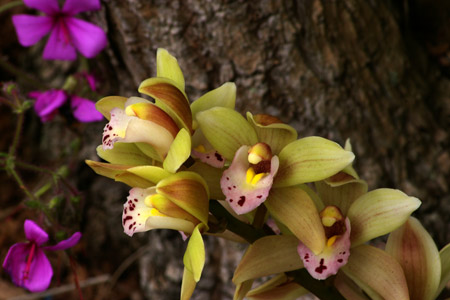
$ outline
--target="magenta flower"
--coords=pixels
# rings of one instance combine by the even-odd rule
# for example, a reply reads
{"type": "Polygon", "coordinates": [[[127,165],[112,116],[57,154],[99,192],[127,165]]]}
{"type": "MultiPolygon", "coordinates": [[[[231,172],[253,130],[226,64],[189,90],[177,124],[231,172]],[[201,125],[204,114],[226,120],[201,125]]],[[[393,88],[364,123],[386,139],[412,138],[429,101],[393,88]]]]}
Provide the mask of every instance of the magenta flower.
{"type": "Polygon", "coordinates": [[[3,263],[3,267],[9,274],[16,285],[27,289],[32,292],[39,292],[47,289],[50,284],[53,273],[51,265],[43,250],[55,251],[58,250],[64,250],[72,247],[77,244],[81,237],[81,233],[77,232],[67,239],[60,242],[53,246],[42,247],[42,245],[48,241],[48,234],[34,222],[30,220],[26,220],[24,224],[24,230],[28,243],[18,243],[13,245],[9,250],[3,263]]]}
{"type": "Polygon", "coordinates": [[[100,0],[67,0],[62,8],[59,7],[58,0],[24,0],[25,5],[31,8],[37,9],[45,13],[45,15],[36,16],[32,15],[16,15],[12,17],[19,41],[22,46],[31,46],[35,44],[50,32],[50,36],[45,47],[43,55],[44,59],[75,60],[77,55],[76,50],[86,57],[91,58],[97,55],[107,44],[107,40],[105,32],[98,26],[74,17],[77,13],[100,9],[100,0]]]}

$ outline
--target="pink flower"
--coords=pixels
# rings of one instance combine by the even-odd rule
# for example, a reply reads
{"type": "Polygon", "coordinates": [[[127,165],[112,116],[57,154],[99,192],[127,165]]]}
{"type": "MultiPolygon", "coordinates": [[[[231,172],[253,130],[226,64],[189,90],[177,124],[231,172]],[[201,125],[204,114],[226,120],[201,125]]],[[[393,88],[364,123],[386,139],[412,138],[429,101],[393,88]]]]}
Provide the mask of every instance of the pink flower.
{"type": "Polygon", "coordinates": [[[98,26],[74,17],[77,13],[100,9],[100,0],[67,0],[61,10],[57,0],[24,0],[25,5],[31,8],[40,10],[46,14],[38,16],[30,15],[16,15],[12,18],[18,37],[20,44],[24,46],[30,46],[35,44],[46,35],[50,32],[50,36],[45,47],[43,55],[44,59],[75,60],[77,55],[76,50],[86,57],[91,58],[97,55],[107,44],[107,40],[105,32],[98,26]]]}
{"type": "Polygon", "coordinates": [[[50,284],[51,279],[53,275],[53,271],[50,263],[43,250],[55,251],[58,250],[64,250],[72,247],[77,244],[81,237],[81,233],[77,232],[67,239],[60,242],[53,246],[42,247],[42,245],[48,241],[48,234],[34,222],[30,220],[26,220],[24,224],[24,230],[28,243],[18,243],[13,245],[9,250],[3,263],[3,267],[9,274],[16,285],[27,289],[32,292],[39,292],[47,289],[50,284]]]}
{"type": "Polygon", "coordinates": [[[36,91],[30,92],[28,96],[32,98],[36,99],[34,106],[36,112],[41,119],[42,122],[46,122],[52,120],[58,111],[59,106],[60,108],[70,97],[72,111],[76,119],[81,122],[91,122],[103,120],[103,116],[95,108],[95,103],[91,100],[74,95],[70,96],[63,90],[52,89],[44,92],[36,91]]]}

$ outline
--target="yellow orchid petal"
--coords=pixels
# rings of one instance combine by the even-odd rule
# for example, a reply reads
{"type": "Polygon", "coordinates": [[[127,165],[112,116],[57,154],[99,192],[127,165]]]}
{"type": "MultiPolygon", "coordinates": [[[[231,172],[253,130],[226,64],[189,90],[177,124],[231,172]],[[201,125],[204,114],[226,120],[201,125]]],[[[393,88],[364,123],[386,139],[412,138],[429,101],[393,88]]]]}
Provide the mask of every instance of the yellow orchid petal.
{"type": "Polygon", "coordinates": [[[113,149],[103,150],[103,146],[99,146],[95,149],[97,150],[97,155],[103,159],[113,164],[134,165],[149,165],[153,163],[153,159],[144,154],[134,143],[121,143],[119,142],[115,144],[113,149]]]}
{"type": "Polygon", "coordinates": [[[349,209],[347,215],[351,221],[352,229],[351,239],[352,241],[352,248],[374,238],[388,233],[396,229],[400,226],[407,220],[411,213],[419,207],[421,203],[419,199],[409,196],[398,190],[384,188],[368,192],[356,200],[349,209]]]}
{"type": "Polygon", "coordinates": [[[272,216],[287,226],[292,233],[310,249],[313,253],[318,254],[324,249],[326,242],[325,232],[317,209],[314,203],[305,191],[297,187],[291,187],[289,188],[273,188],[270,192],[265,204],[272,216]]]}
{"type": "Polygon", "coordinates": [[[404,271],[407,283],[411,300],[431,300],[435,299],[435,295],[438,288],[441,277],[441,266],[438,249],[432,238],[418,220],[410,216],[409,219],[400,227],[390,234],[386,246],[386,252],[392,255],[400,264],[404,271]]]}
{"type": "Polygon", "coordinates": [[[172,173],[175,173],[186,160],[190,157],[191,151],[191,137],[189,133],[183,128],[178,132],[175,138],[163,163],[163,168],[172,173]]]}
{"type": "Polygon", "coordinates": [[[449,243],[439,252],[441,264],[441,275],[440,284],[436,293],[435,298],[439,295],[450,280],[450,243],[449,243]]]}
{"type": "Polygon", "coordinates": [[[184,91],[185,87],[185,82],[183,74],[176,58],[170,54],[167,50],[162,48],[158,48],[157,53],[156,63],[157,69],[157,77],[162,77],[170,79],[174,81],[180,90],[184,91]]]}
{"type": "Polygon", "coordinates": [[[310,292],[298,284],[289,280],[285,274],[281,274],[276,276],[270,280],[247,293],[246,297],[251,300],[271,300],[275,299],[292,300],[298,299],[301,296],[310,292]]]}
{"type": "Polygon", "coordinates": [[[259,239],[249,246],[249,247],[235,271],[232,281],[236,284],[242,283],[245,281],[269,275],[295,270],[304,267],[296,249],[299,240],[294,236],[281,235],[279,236],[269,236],[259,239]]]}
{"type": "Polygon", "coordinates": [[[408,289],[404,273],[399,263],[391,256],[382,250],[368,245],[361,245],[351,249],[351,254],[347,263],[341,270],[356,283],[373,299],[398,300],[409,300],[408,289]]]}
{"type": "Polygon", "coordinates": [[[196,113],[207,110],[214,107],[226,107],[231,109],[235,109],[236,89],[236,85],[231,82],[227,82],[221,86],[205,94],[196,100],[191,104],[191,109],[194,119],[196,119],[196,113]]]}
{"type": "Polygon", "coordinates": [[[127,99],[126,97],[116,96],[110,96],[102,98],[98,101],[97,101],[95,105],[97,110],[108,120],[112,119],[110,113],[113,108],[118,108],[124,110],[127,99]]]}
{"type": "Polygon", "coordinates": [[[307,137],[295,141],[289,144],[282,149],[279,155],[280,161],[280,168],[277,176],[274,182],[274,187],[282,187],[295,185],[308,182],[312,182],[325,179],[335,174],[351,163],[355,157],[353,153],[345,150],[335,142],[319,137],[307,137]]]}

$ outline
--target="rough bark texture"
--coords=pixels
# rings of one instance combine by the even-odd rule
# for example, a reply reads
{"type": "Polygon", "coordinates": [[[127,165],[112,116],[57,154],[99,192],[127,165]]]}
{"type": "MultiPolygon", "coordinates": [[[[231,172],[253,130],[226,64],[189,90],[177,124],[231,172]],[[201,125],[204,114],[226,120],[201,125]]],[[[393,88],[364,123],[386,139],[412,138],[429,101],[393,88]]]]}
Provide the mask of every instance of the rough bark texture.
{"type": "MultiPolygon", "coordinates": [[[[440,248],[450,241],[450,203],[449,189],[450,163],[449,143],[450,113],[450,88],[448,51],[450,6],[445,0],[427,4],[423,0],[388,1],[345,0],[339,1],[315,0],[217,1],[199,0],[159,1],[137,0],[104,0],[102,11],[89,16],[107,30],[110,43],[106,53],[95,61],[95,70],[102,79],[105,95],[137,96],[137,86],[142,80],[156,75],[155,58],[156,48],[164,47],[177,57],[185,76],[187,93],[191,100],[229,80],[237,84],[237,104],[239,111],[272,114],[296,128],[300,136],[319,135],[343,143],[350,138],[357,157],[355,166],[361,177],[369,182],[370,189],[381,187],[397,188],[421,199],[423,203],[416,215],[430,232],[440,248]]],[[[86,231],[95,234],[95,244],[86,245],[95,258],[100,259],[102,252],[110,246],[118,251],[107,258],[118,264],[139,247],[147,243],[154,246],[152,251],[146,252],[139,259],[140,286],[147,299],[177,299],[181,277],[183,245],[179,237],[166,232],[152,233],[131,239],[121,233],[120,215],[122,202],[126,195],[126,188],[93,175],[80,162],[79,167],[84,182],[78,182],[86,194],[86,231]]],[[[206,270],[193,299],[231,299],[233,287],[230,278],[243,249],[209,238],[206,243],[209,255],[206,270]]],[[[94,146],[100,142],[101,126],[88,128],[93,142],[83,148],[84,158],[94,159],[94,146]]],[[[58,128],[54,125],[43,129],[49,140],[58,128]]],[[[59,64],[60,72],[66,72],[70,67],[59,64]]],[[[58,139],[56,147],[65,142],[58,139]]],[[[53,78],[52,74],[46,74],[46,78],[53,78]]]]}

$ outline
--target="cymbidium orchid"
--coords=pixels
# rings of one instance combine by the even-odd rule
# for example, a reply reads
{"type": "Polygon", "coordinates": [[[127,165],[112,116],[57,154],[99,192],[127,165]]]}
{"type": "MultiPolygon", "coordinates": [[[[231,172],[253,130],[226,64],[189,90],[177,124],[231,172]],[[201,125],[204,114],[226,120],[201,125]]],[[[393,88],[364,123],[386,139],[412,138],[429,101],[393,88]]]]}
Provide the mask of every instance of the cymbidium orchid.
{"type": "Polygon", "coordinates": [[[77,232],[67,239],[60,242],[53,246],[43,246],[48,240],[48,234],[34,222],[30,220],[26,220],[24,224],[24,230],[28,243],[18,243],[13,245],[8,252],[3,263],[3,268],[11,275],[14,284],[25,288],[32,292],[39,292],[47,289],[50,284],[51,279],[53,275],[53,271],[49,261],[45,255],[44,250],[52,251],[63,250],[70,248],[77,244],[81,237],[81,233],[77,232]]]}
{"type": "Polygon", "coordinates": [[[77,50],[87,58],[91,58],[95,56],[107,46],[107,38],[105,32],[98,26],[74,17],[77,13],[100,9],[100,0],[94,0],[85,1],[75,0],[66,0],[61,9],[57,0],[24,0],[25,5],[31,8],[37,9],[46,14],[42,16],[28,15],[21,14],[13,16],[12,20],[16,30],[20,44],[24,46],[31,46],[35,44],[46,35],[50,32],[50,36],[45,47],[43,57],[46,59],[75,60],[77,56],[77,50]]]}
{"type": "Polygon", "coordinates": [[[359,179],[352,168],[347,168],[345,172],[341,172],[323,181],[316,183],[317,195],[311,190],[307,191],[315,200],[316,205],[321,209],[320,218],[326,238],[326,245],[322,252],[315,253],[300,241],[297,249],[305,267],[312,276],[317,279],[325,279],[341,270],[368,294],[378,294],[387,299],[405,299],[405,280],[403,274],[399,270],[399,264],[395,263],[385,252],[363,243],[393,231],[399,227],[407,220],[411,213],[419,207],[421,202],[416,198],[410,197],[398,190],[388,189],[379,189],[367,192],[367,184],[359,179]],[[390,278],[391,283],[385,279],[390,278]]]}
{"type": "Polygon", "coordinates": [[[196,116],[198,112],[216,106],[234,108],[235,100],[235,85],[231,83],[226,83],[220,87],[202,96],[190,105],[184,89],[184,77],[176,59],[164,49],[158,49],[157,56],[157,77],[147,79],[140,84],[139,91],[154,98],[154,102],[138,97],[127,98],[114,96],[101,99],[97,104],[97,108],[109,121],[104,130],[102,142],[102,149],[98,148],[98,155],[114,164],[127,164],[121,162],[120,156],[129,148],[132,153],[140,152],[154,160],[154,164],[161,164],[167,170],[173,173],[192,155],[209,164],[219,167],[224,161],[220,154],[213,152],[207,144],[200,144],[203,139],[200,131],[194,132],[197,127],[196,116]],[[122,144],[118,150],[121,155],[114,155],[116,144],[122,144]],[[192,137],[194,143],[190,142],[192,137]]]}

